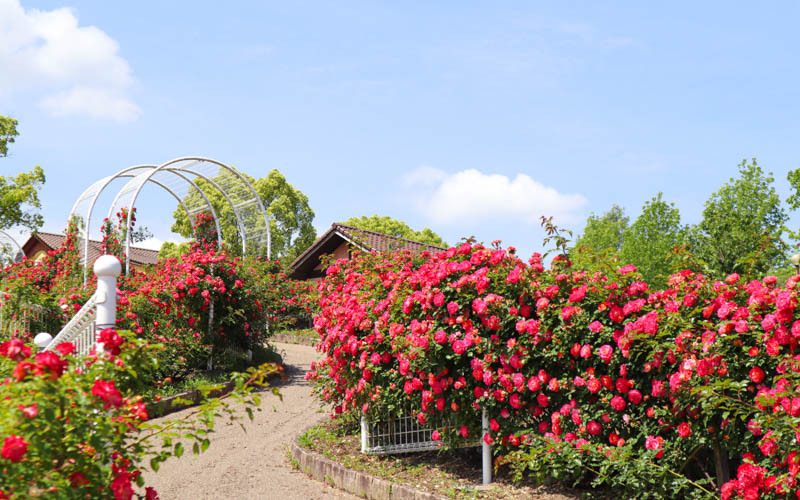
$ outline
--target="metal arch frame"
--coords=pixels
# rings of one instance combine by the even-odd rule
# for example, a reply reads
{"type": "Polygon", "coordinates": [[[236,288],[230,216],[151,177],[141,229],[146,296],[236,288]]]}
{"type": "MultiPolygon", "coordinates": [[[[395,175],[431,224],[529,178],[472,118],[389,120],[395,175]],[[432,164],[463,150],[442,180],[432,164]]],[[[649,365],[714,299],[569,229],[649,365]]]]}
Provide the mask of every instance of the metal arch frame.
{"type": "MultiPolygon", "coordinates": [[[[170,168],[166,168],[162,170],[171,173],[187,182],[191,186],[199,193],[206,203],[214,219],[217,233],[218,246],[222,244],[221,231],[216,212],[211,202],[201,188],[191,179],[181,173],[186,172],[194,174],[201,178],[206,179],[206,177],[193,171],[170,168]]],[[[183,202],[171,189],[152,177],[152,175],[156,170],[160,171],[157,166],[148,166],[151,170],[151,174],[142,182],[141,187],[149,181],[162,187],[176,198],[187,214],[187,217],[191,217],[191,211],[187,208],[183,202]]],[[[112,203],[107,216],[109,220],[124,188],[117,194],[112,203]]],[[[128,177],[134,179],[142,173],[135,175],[124,175],[119,178],[128,177]]],[[[126,224],[126,234],[130,234],[130,224],[126,224]]],[[[126,247],[126,253],[129,254],[129,248],[126,247]]]]}
{"type": "MultiPolygon", "coordinates": [[[[225,169],[239,178],[250,191],[256,201],[257,205],[260,210],[265,222],[267,234],[267,257],[270,258],[270,248],[271,240],[269,220],[263,205],[262,201],[249,181],[248,181],[234,168],[212,159],[201,157],[181,157],[166,162],[149,172],[142,182],[140,182],[131,200],[129,210],[132,211],[139,194],[144,185],[158,172],[164,170],[170,170],[168,167],[173,164],[181,162],[206,162],[214,164],[225,169]]],[[[242,251],[246,254],[246,236],[243,223],[237,207],[228,196],[227,192],[223,189],[214,181],[205,176],[191,170],[188,167],[175,169],[195,174],[207,181],[220,191],[228,202],[233,210],[236,216],[240,234],[242,238],[242,251]]],[[[127,218],[126,225],[126,254],[129,254],[130,244],[131,216],[127,218]]],[[[128,259],[126,263],[126,274],[129,272],[130,260],[128,259]]],[[[116,198],[110,209],[112,212],[116,203],[116,198]]],[[[122,191],[116,196],[118,198],[122,191]]]]}
{"type": "MultiPolygon", "coordinates": [[[[207,181],[221,192],[233,209],[236,216],[240,234],[244,242],[244,226],[236,206],[225,191],[217,183],[206,176],[196,172],[187,168],[169,168],[166,163],[152,169],[144,179],[138,185],[131,200],[130,207],[131,212],[135,205],[135,203],[141,190],[147,182],[156,182],[152,178],[157,172],[162,171],[172,172],[181,171],[191,173],[207,181]]],[[[130,255],[130,241],[132,218],[128,217],[126,223],[126,234],[125,251],[126,255],[130,255]]],[[[212,209],[218,233],[218,242],[221,242],[221,232],[219,228],[218,218],[204,192],[195,186],[212,209]]],[[[117,194],[109,209],[109,213],[108,217],[109,219],[125,187],[117,194]]],[[[127,275],[130,268],[130,258],[126,262],[126,267],[125,271],[127,275]]],[[[190,214],[187,210],[187,217],[191,218],[190,214]]]]}
{"type": "MultiPolygon", "coordinates": [[[[84,268],[84,285],[86,284],[88,277],[89,228],[94,207],[100,195],[110,183],[117,179],[130,178],[135,178],[138,174],[132,174],[137,170],[154,169],[158,166],[145,164],[129,167],[118,172],[115,175],[107,177],[96,182],[84,191],[73,206],[69,218],[71,219],[80,203],[89,197],[83,196],[88,192],[94,188],[100,186],[92,199],[85,221],[83,266],[84,268]]],[[[221,244],[221,232],[216,213],[211,203],[200,188],[190,179],[178,173],[174,169],[169,169],[169,171],[181,178],[197,190],[205,200],[214,218],[217,232],[218,244],[221,244]]],[[[190,212],[183,202],[181,198],[168,187],[154,179],[147,179],[158,185],[164,189],[174,197],[190,218],[190,212]]],[[[118,198],[115,198],[112,210],[118,198]]],[[[129,253],[128,248],[125,253],[129,253]]]]}
{"type": "MultiPolygon", "coordinates": [[[[271,232],[268,215],[260,197],[252,185],[238,170],[231,166],[225,164],[213,159],[204,157],[183,157],[168,161],[163,165],[167,165],[183,161],[208,162],[219,166],[225,169],[239,178],[250,191],[256,201],[258,207],[265,222],[267,237],[267,258],[271,259],[271,232]]],[[[232,208],[237,212],[236,206],[232,204],[232,208]]],[[[245,241],[243,237],[243,246],[245,241]]]]}
{"type": "Polygon", "coordinates": [[[22,248],[16,240],[11,235],[4,231],[0,231],[0,236],[3,236],[9,240],[13,243],[12,250],[14,252],[12,256],[12,262],[16,262],[17,257],[22,252],[24,257],[24,254],[22,248]]]}

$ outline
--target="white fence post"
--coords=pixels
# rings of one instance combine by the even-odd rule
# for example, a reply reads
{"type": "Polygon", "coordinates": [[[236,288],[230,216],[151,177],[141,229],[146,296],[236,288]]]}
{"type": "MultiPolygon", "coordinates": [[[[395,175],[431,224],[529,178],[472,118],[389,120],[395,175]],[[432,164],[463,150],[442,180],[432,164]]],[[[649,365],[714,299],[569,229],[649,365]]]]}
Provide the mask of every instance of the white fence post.
{"type": "Polygon", "coordinates": [[[95,262],[93,268],[98,280],[97,287],[96,333],[107,328],[115,328],[116,324],[116,307],[117,303],[116,286],[116,282],[121,273],[122,269],[120,262],[116,257],[109,255],[102,255],[95,262]]]}
{"type": "Polygon", "coordinates": [[[482,408],[482,435],[481,439],[482,453],[482,484],[488,484],[492,482],[492,457],[491,446],[487,444],[483,436],[489,432],[489,424],[486,409],[482,408]]]}
{"type": "Polygon", "coordinates": [[[368,445],[367,441],[368,427],[367,419],[363,414],[361,417],[361,452],[365,454],[368,445]]]}

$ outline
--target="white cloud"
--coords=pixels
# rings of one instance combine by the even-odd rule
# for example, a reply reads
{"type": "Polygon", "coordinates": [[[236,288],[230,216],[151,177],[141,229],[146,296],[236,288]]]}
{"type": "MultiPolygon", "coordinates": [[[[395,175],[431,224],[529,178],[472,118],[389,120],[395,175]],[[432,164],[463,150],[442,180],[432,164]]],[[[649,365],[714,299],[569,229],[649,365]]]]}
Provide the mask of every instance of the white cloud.
{"type": "Polygon", "coordinates": [[[45,98],[41,101],[41,106],[55,116],[78,115],[86,115],[96,118],[112,118],[119,121],[129,121],[138,117],[140,110],[133,102],[116,92],[100,88],[77,87],[45,98]]]}
{"type": "Polygon", "coordinates": [[[165,242],[170,242],[177,245],[188,240],[181,240],[174,238],[169,238],[166,240],[162,240],[156,237],[153,237],[136,243],[132,243],[132,246],[148,249],[155,250],[160,250],[165,242]]]}
{"type": "Polygon", "coordinates": [[[407,185],[415,187],[417,208],[437,223],[471,222],[504,219],[521,220],[527,223],[538,223],[540,215],[553,216],[559,221],[567,223],[577,220],[576,212],[588,202],[581,194],[564,194],[551,187],[543,185],[526,174],[518,173],[514,179],[498,174],[485,174],[473,168],[452,174],[429,167],[422,167],[411,172],[406,178],[407,185]]]}
{"type": "Polygon", "coordinates": [[[164,242],[164,241],[158,238],[154,237],[149,239],[139,242],[131,244],[133,246],[153,250],[160,250],[164,242]]]}
{"type": "Polygon", "coordinates": [[[134,82],[129,64],[120,56],[118,43],[101,30],[93,26],[78,26],[78,19],[72,10],[65,8],[46,11],[35,9],[25,10],[17,0],[0,0],[0,95],[31,91],[43,94],[40,105],[54,115],[88,115],[93,117],[123,121],[135,119],[140,113],[140,109],[130,98],[128,94],[134,82]]]}

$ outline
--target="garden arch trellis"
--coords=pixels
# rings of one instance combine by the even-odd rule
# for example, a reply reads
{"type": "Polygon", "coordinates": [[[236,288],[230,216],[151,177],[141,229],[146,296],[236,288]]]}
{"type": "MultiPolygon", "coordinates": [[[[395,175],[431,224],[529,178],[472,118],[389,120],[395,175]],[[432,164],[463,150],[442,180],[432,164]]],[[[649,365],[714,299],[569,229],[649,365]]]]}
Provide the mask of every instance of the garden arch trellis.
{"type": "MultiPolygon", "coordinates": [[[[84,225],[81,253],[85,280],[87,276],[89,241],[93,211],[101,193],[116,179],[129,179],[117,193],[108,211],[108,219],[119,209],[126,208],[132,214],[138,196],[145,184],[151,183],[162,188],[175,198],[190,220],[198,213],[207,212],[213,216],[218,243],[222,243],[222,232],[220,226],[220,216],[214,208],[209,196],[214,190],[220,193],[231,210],[243,254],[265,254],[269,259],[271,240],[269,220],[261,199],[250,182],[234,168],[216,160],[199,157],[185,157],[172,160],[160,165],[139,165],[126,168],[112,175],[99,180],[86,189],[76,201],[70,213],[70,220],[75,216],[81,217],[84,225]]],[[[125,253],[130,256],[132,216],[126,219],[125,253]]],[[[128,259],[125,272],[129,271],[130,259],[128,259]]]]}

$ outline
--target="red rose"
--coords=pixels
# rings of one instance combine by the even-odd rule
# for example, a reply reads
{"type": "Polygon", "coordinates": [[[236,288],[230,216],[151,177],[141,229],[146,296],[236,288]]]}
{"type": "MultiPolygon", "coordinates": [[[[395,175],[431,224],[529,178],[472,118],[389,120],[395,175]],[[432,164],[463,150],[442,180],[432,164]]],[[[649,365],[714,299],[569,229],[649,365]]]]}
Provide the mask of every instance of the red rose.
{"type": "Polygon", "coordinates": [[[124,340],[114,329],[108,328],[101,331],[98,336],[98,341],[103,344],[104,350],[114,356],[119,355],[121,351],[120,346],[123,344],[124,340]]]}
{"type": "Polygon", "coordinates": [[[115,386],[115,381],[104,381],[99,379],[95,381],[92,390],[92,395],[96,396],[105,401],[104,409],[108,409],[112,406],[119,408],[122,404],[122,399],[121,395],[115,386]]]}
{"type": "Polygon", "coordinates": [[[35,403],[29,406],[21,406],[23,405],[18,406],[24,416],[28,418],[35,418],[38,414],[38,409],[35,403]]]}
{"type": "Polygon", "coordinates": [[[750,380],[757,384],[763,381],[765,375],[762,369],[758,367],[753,367],[749,372],[749,376],[750,380]]]}
{"type": "Polygon", "coordinates": [[[3,458],[10,460],[12,463],[16,463],[22,460],[23,456],[28,452],[28,444],[22,436],[11,435],[6,437],[0,454],[3,458]]]}
{"type": "Polygon", "coordinates": [[[70,354],[74,354],[77,350],[75,345],[69,342],[63,342],[54,347],[54,348],[62,357],[70,355],[70,354]]]}
{"type": "Polygon", "coordinates": [[[70,483],[73,488],[77,488],[89,484],[89,482],[85,476],[80,472],[75,472],[69,476],[70,483]]]}
{"type": "Polygon", "coordinates": [[[36,366],[35,370],[37,374],[40,374],[51,380],[56,380],[62,375],[68,364],[67,360],[64,360],[57,354],[51,351],[46,351],[36,354],[35,358],[36,366]]]}
{"type": "Polygon", "coordinates": [[[678,426],[677,431],[679,436],[683,438],[686,438],[690,436],[692,432],[689,423],[685,422],[683,422],[678,426]]]}
{"type": "Polygon", "coordinates": [[[617,411],[622,411],[626,408],[626,403],[624,399],[620,396],[615,396],[611,399],[610,403],[613,409],[617,411]]]}
{"type": "Polygon", "coordinates": [[[14,338],[6,342],[0,343],[0,355],[1,355],[13,360],[21,360],[30,357],[31,353],[31,348],[25,345],[21,339],[17,338],[14,338]]]}
{"type": "Polygon", "coordinates": [[[20,361],[13,370],[12,374],[20,383],[26,376],[34,371],[36,365],[29,361],[20,361]]]}

